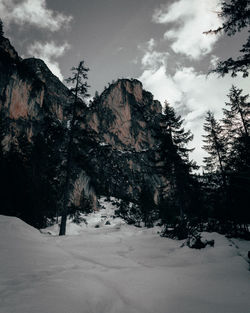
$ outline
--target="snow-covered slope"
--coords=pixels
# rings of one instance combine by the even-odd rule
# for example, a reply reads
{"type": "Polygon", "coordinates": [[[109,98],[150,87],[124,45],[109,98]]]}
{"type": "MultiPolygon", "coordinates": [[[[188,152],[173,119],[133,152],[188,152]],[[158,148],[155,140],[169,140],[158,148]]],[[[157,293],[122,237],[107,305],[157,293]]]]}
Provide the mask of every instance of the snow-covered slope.
{"type": "MultiPolygon", "coordinates": [[[[250,278],[249,265],[241,255],[238,248],[224,237],[215,233],[205,235],[209,238],[215,239],[215,248],[209,247],[202,250],[193,250],[186,247],[180,248],[181,242],[159,237],[156,229],[141,229],[126,225],[120,220],[112,219],[112,208],[93,214],[88,218],[88,225],[79,225],[80,229],[65,237],[51,236],[47,234],[43,234],[16,218],[0,216],[0,313],[143,313],[250,313],[250,278]],[[111,220],[111,225],[105,225],[107,219],[111,220]],[[100,228],[94,228],[99,222],[100,228]]],[[[250,249],[250,243],[243,242],[244,249],[250,249]]]]}
{"type": "MultiPolygon", "coordinates": [[[[68,218],[67,223],[67,232],[66,230],[67,235],[78,235],[82,232],[86,230],[91,231],[96,231],[97,228],[101,228],[105,227],[107,229],[120,229],[121,226],[126,224],[125,221],[115,215],[115,212],[118,208],[117,204],[118,204],[120,200],[116,198],[112,197],[107,201],[106,197],[100,197],[99,202],[101,209],[92,213],[88,214],[81,214],[80,217],[83,221],[81,223],[77,224],[72,221],[72,219],[68,218]]],[[[52,235],[57,235],[59,232],[59,224],[54,224],[54,225],[45,229],[41,230],[44,234],[48,233],[52,235]]]]}

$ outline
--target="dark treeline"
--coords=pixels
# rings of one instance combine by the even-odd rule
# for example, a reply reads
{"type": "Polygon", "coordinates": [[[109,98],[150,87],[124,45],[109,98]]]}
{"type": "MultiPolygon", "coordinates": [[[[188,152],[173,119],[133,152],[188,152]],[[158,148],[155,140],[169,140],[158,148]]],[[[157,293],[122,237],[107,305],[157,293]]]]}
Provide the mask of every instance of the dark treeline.
{"type": "Polygon", "coordinates": [[[145,226],[151,227],[156,220],[160,221],[160,225],[166,225],[162,235],[180,239],[185,238],[198,230],[218,231],[224,233],[249,237],[250,212],[249,207],[250,173],[250,142],[249,137],[250,115],[249,95],[244,95],[242,90],[232,86],[228,95],[228,101],[225,106],[222,120],[217,121],[211,111],[207,112],[204,123],[204,149],[207,155],[204,159],[202,174],[195,174],[194,170],[198,169],[195,163],[189,160],[189,153],[192,149],[187,148],[188,143],[193,139],[191,133],[183,128],[183,120],[177,115],[172,107],[166,102],[162,120],[163,128],[160,150],[163,156],[164,165],[161,169],[166,176],[171,178],[172,189],[167,199],[163,199],[156,206],[150,198],[150,190],[143,190],[137,210],[134,206],[125,210],[126,205],[122,203],[121,215],[131,223],[139,225],[139,221],[144,222],[145,226]]]}
{"type": "Polygon", "coordinates": [[[205,132],[204,139],[204,149],[207,151],[208,155],[204,160],[205,165],[204,172],[202,179],[203,187],[206,197],[206,209],[212,217],[216,218],[225,224],[227,222],[231,222],[233,227],[240,227],[241,229],[248,230],[247,226],[250,222],[249,197],[250,183],[250,143],[249,136],[250,108],[248,100],[249,95],[244,95],[241,89],[232,86],[228,95],[228,101],[223,111],[223,117],[221,121],[217,121],[211,111],[207,112],[204,128],[205,132]]]}
{"type": "MultiPolygon", "coordinates": [[[[157,149],[161,158],[161,166],[156,169],[167,178],[171,187],[168,194],[159,199],[158,203],[154,202],[153,194],[146,182],[142,187],[141,194],[133,205],[129,204],[129,199],[122,200],[118,214],[125,218],[131,225],[151,227],[157,223],[165,226],[163,236],[178,238],[184,238],[197,229],[215,230],[226,233],[237,234],[247,234],[250,221],[249,199],[250,181],[250,146],[249,135],[250,115],[248,95],[244,95],[242,90],[232,85],[228,95],[228,100],[223,111],[223,117],[220,121],[216,120],[212,112],[207,112],[204,122],[204,149],[208,155],[204,158],[203,174],[194,174],[198,166],[189,158],[190,150],[189,145],[193,138],[191,132],[184,129],[184,121],[166,101],[161,118],[159,132],[156,134],[160,143],[157,149]]],[[[65,127],[54,119],[48,117],[43,121],[43,125],[36,126],[43,131],[34,136],[32,146],[26,136],[19,136],[15,141],[11,141],[7,151],[5,145],[6,136],[10,131],[10,120],[1,118],[0,136],[1,146],[0,152],[1,188],[1,213],[20,217],[29,223],[39,228],[47,226],[49,220],[53,222],[61,214],[77,216],[79,211],[90,211],[90,206],[83,196],[81,206],[75,208],[68,195],[65,201],[65,190],[72,187],[67,182],[67,174],[71,179],[77,176],[80,169],[89,170],[83,152],[87,146],[98,149],[93,139],[93,145],[85,140],[91,140],[90,134],[86,134],[84,130],[77,129],[77,124],[80,120],[74,123],[75,127],[65,127]],[[75,139],[71,144],[71,158],[70,173],[67,165],[69,137],[72,130],[75,139]]],[[[83,104],[80,100],[77,110],[84,110],[83,104]]]]}
{"type": "Polygon", "coordinates": [[[5,131],[9,132],[10,121],[1,119],[6,122],[1,124],[1,129],[0,138],[2,143],[0,151],[0,166],[1,174],[0,178],[1,186],[1,214],[13,215],[21,218],[32,225],[39,228],[47,226],[48,218],[55,218],[60,212],[61,202],[63,191],[63,185],[65,180],[64,159],[63,153],[58,153],[59,148],[61,148],[60,142],[65,134],[65,130],[61,127],[60,123],[50,120],[45,121],[46,126],[42,132],[34,137],[32,146],[25,135],[18,137],[16,141],[10,143],[10,147],[5,147],[4,138],[6,138],[5,131]]]}

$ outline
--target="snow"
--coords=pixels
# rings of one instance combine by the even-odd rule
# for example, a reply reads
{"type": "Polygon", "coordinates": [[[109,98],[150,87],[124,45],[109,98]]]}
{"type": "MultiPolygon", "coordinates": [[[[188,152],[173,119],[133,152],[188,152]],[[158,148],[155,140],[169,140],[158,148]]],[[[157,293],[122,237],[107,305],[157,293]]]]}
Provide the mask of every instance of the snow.
{"type": "Polygon", "coordinates": [[[197,250],[181,247],[182,242],[160,237],[157,228],[147,229],[126,225],[121,218],[113,218],[115,206],[100,199],[107,209],[85,216],[87,223],[72,226],[72,222],[68,222],[68,236],[61,237],[45,234],[49,232],[56,234],[57,227],[50,227],[42,233],[14,217],[0,216],[0,313],[159,313],[250,313],[250,278],[249,265],[245,257],[250,247],[250,242],[232,239],[233,243],[223,236],[216,233],[203,233],[204,237],[215,240],[215,246],[197,250]],[[111,225],[104,225],[108,219],[111,225]],[[94,227],[98,224],[99,228],[94,227]]]}
{"type": "MultiPolygon", "coordinates": [[[[118,209],[118,204],[120,200],[111,196],[110,201],[106,201],[106,197],[100,197],[99,203],[102,208],[98,211],[96,211],[90,214],[85,214],[87,215],[82,214],[81,217],[86,221],[79,224],[72,223],[72,220],[70,219],[67,220],[67,235],[79,235],[83,231],[87,229],[89,231],[97,231],[97,227],[99,228],[105,226],[105,228],[112,228],[119,229],[121,226],[126,224],[124,220],[118,217],[114,218],[114,211],[118,209]],[[111,224],[109,225],[105,225],[107,221],[111,224]]],[[[59,226],[60,225],[56,224],[52,226],[42,230],[42,233],[48,233],[56,236],[59,232],[59,226]]]]}
{"type": "Polygon", "coordinates": [[[100,142],[99,145],[102,146],[108,146],[109,144],[105,142],[100,142]]]}

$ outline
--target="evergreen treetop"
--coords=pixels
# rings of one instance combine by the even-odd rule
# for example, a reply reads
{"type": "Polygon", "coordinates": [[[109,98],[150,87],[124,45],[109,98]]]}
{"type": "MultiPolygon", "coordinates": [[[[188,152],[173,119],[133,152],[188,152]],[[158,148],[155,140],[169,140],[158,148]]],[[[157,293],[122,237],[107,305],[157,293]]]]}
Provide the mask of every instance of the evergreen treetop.
{"type": "MultiPolygon", "coordinates": [[[[241,30],[250,26],[250,4],[249,0],[231,0],[229,1],[223,1],[221,5],[221,11],[217,13],[223,20],[222,26],[221,26],[214,30],[210,30],[204,33],[207,34],[215,34],[223,32],[227,35],[230,36],[234,35],[238,32],[243,31],[241,30]]],[[[222,76],[231,72],[232,77],[236,76],[240,71],[243,75],[243,77],[247,77],[250,66],[250,35],[249,35],[246,42],[242,47],[240,51],[241,55],[237,59],[229,58],[224,61],[220,61],[217,65],[216,69],[210,72],[215,72],[222,76]]]]}
{"type": "Polygon", "coordinates": [[[192,135],[190,130],[186,131],[185,130],[183,126],[183,124],[184,120],[182,119],[180,115],[176,115],[174,108],[170,106],[170,105],[166,100],[165,102],[164,114],[163,121],[163,126],[166,132],[170,137],[173,144],[176,148],[176,150],[180,157],[187,161],[189,157],[189,152],[193,151],[193,149],[189,148],[187,148],[187,144],[193,139],[193,135],[192,135]]]}
{"type": "Polygon", "coordinates": [[[226,150],[226,143],[223,136],[223,129],[219,123],[215,118],[213,113],[209,110],[205,118],[204,129],[207,135],[203,135],[204,139],[203,140],[205,144],[202,148],[207,151],[209,155],[208,157],[204,157],[205,169],[208,172],[220,172],[222,177],[224,186],[226,185],[225,176],[225,172],[226,150]]]}
{"type": "Polygon", "coordinates": [[[222,119],[223,127],[224,137],[227,143],[227,167],[229,172],[235,172],[249,163],[249,137],[250,115],[250,108],[248,100],[249,96],[248,94],[244,95],[242,94],[243,90],[236,87],[232,86],[228,95],[229,101],[225,103],[230,109],[223,109],[224,118],[222,119]]]}
{"type": "Polygon", "coordinates": [[[84,98],[85,98],[89,97],[88,90],[89,86],[87,83],[88,76],[87,75],[89,68],[85,66],[84,61],[85,60],[82,60],[77,67],[71,67],[72,75],[64,81],[68,82],[67,83],[73,85],[70,89],[72,93],[73,93],[75,97],[75,102],[77,98],[77,97],[84,98]]]}
{"type": "Polygon", "coordinates": [[[71,181],[73,172],[74,154],[77,149],[74,140],[76,138],[78,139],[81,135],[81,130],[77,122],[81,117],[83,113],[82,110],[84,106],[84,99],[90,96],[87,92],[89,87],[87,83],[87,74],[89,70],[84,64],[83,60],[79,62],[78,67],[72,67],[72,76],[67,79],[66,78],[66,82],[72,85],[70,89],[74,97],[70,110],[70,116],[69,121],[70,127],[68,127],[68,145],[66,153],[66,169],[65,188],[63,200],[62,216],[59,235],[65,235],[66,231],[66,226],[67,216],[69,212],[69,207],[71,187],[71,181]],[[81,100],[78,100],[80,96],[81,100]]]}
{"type": "Polygon", "coordinates": [[[225,102],[228,107],[229,105],[229,109],[223,109],[224,117],[223,121],[225,126],[230,132],[232,136],[238,135],[239,136],[243,134],[246,136],[249,136],[249,130],[250,112],[250,108],[248,100],[249,96],[248,94],[242,95],[243,90],[238,88],[233,85],[230,90],[229,95],[228,93],[229,102],[225,102]]]}

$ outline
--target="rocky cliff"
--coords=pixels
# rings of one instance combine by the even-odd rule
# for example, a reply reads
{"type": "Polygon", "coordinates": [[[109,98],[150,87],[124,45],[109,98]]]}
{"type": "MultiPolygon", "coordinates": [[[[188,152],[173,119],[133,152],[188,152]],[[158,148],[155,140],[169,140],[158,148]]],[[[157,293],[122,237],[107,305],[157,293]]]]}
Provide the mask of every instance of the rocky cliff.
{"type": "Polygon", "coordinates": [[[41,212],[48,211],[48,206],[52,206],[55,211],[60,212],[58,196],[62,194],[64,177],[65,149],[67,142],[63,129],[66,129],[70,105],[72,101],[71,92],[51,72],[43,61],[35,58],[21,59],[7,38],[0,37],[0,130],[1,182],[1,213],[17,215],[36,226],[41,226],[41,212]]]}
{"type": "Polygon", "coordinates": [[[0,81],[0,109],[6,122],[7,119],[9,123],[9,130],[6,134],[8,138],[4,138],[5,147],[8,151],[9,144],[17,138],[14,137],[20,135],[22,131],[26,133],[29,140],[41,129],[37,126],[42,123],[45,117],[49,117],[56,119],[62,123],[66,122],[67,116],[66,111],[72,100],[69,90],[61,83],[57,77],[52,74],[46,65],[42,60],[33,58],[22,60],[10,43],[8,39],[2,37],[0,41],[0,70],[1,74],[0,81]]]}
{"type": "Polygon", "coordinates": [[[160,102],[153,99],[152,94],[144,90],[141,82],[137,80],[121,79],[113,84],[100,95],[92,104],[86,113],[85,126],[95,132],[97,141],[99,145],[98,149],[90,153],[89,166],[93,174],[91,175],[98,189],[102,193],[110,194],[122,198],[127,198],[131,200],[137,200],[144,185],[150,186],[153,194],[154,200],[157,204],[160,196],[166,196],[170,187],[166,174],[161,173],[162,158],[158,150],[160,143],[159,138],[160,126],[162,115],[162,108],[160,102]]]}
{"type": "MultiPolygon", "coordinates": [[[[167,197],[171,189],[170,180],[167,173],[162,172],[162,157],[158,148],[160,144],[159,137],[161,130],[162,107],[158,101],[154,100],[152,94],[143,90],[143,86],[138,80],[120,79],[106,89],[99,97],[94,99],[90,106],[85,106],[81,127],[85,134],[85,141],[79,141],[79,156],[81,160],[77,166],[79,173],[75,172],[72,194],[76,206],[81,206],[81,194],[93,194],[93,189],[98,194],[110,195],[137,202],[144,185],[150,186],[155,203],[157,203],[160,197],[167,197]]],[[[8,153],[13,145],[20,154],[25,155],[22,138],[32,147],[40,133],[46,139],[44,143],[45,147],[53,134],[47,132],[51,124],[58,124],[61,128],[61,137],[55,137],[50,154],[62,155],[57,161],[64,162],[63,150],[66,145],[63,130],[67,129],[67,121],[69,117],[69,108],[72,101],[72,96],[69,90],[50,71],[42,60],[32,58],[22,60],[7,39],[3,37],[0,40],[0,102],[1,124],[1,150],[3,154],[8,153]]],[[[57,173],[56,179],[64,176],[57,173]]],[[[95,206],[93,198],[92,205],[95,206]]],[[[58,167],[55,162],[54,167],[58,167]]]]}

